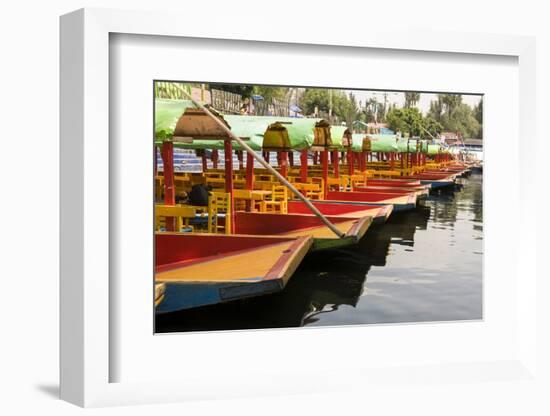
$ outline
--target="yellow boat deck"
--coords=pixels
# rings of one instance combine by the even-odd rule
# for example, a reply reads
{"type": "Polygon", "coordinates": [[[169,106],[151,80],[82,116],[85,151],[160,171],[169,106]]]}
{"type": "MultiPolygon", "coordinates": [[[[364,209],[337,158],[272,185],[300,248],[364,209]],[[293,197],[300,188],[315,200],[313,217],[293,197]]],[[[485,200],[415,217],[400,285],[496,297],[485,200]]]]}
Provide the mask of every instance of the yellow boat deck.
{"type": "MultiPolygon", "coordinates": [[[[228,255],[219,255],[197,263],[178,266],[173,269],[155,273],[156,282],[240,282],[247,281],[252,282],[260,280],[267,276],[279,259],[289,252],[295,241],[286,241],[251,250],[245,250],[228,255]]],[[[284,276],[279,276],[286,282],[294,270],[293,263],[299,263],[300,250],[285,256],[284,263],[279,265],[285,270],[284,276]]]]}

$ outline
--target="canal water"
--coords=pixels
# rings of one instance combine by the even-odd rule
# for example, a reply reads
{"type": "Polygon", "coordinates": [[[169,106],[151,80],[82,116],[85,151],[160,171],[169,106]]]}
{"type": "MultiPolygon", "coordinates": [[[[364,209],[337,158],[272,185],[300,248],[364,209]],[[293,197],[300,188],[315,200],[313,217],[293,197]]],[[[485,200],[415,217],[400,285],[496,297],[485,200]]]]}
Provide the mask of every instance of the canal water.
{"type": "Polygon", "coordinates": [[[160,316],[156,317],[156,332],[180,332],[193,331],[371,324],[482,319],[482,269],[483,247],[482,196],[482,175],[472,174],[465,178],[461,178],[455,188],[431,193],[415,210],[391,215],[386,224],[372,227],[358,245],[349,248],[312,254],[302,263],[283,292],[267,296],[160,316]]]}

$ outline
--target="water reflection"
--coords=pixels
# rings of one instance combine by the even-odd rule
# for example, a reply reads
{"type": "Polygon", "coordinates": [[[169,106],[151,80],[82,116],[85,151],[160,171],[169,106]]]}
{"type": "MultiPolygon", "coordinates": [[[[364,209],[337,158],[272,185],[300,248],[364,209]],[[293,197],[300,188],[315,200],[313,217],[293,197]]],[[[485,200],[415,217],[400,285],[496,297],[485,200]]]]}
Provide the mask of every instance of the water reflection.
{"type": "Polygon", "coordinates": [[[412,211],[392,215],[385,225],[371,228],[364,239],[354,247],[309,255],[299,268],[283,292],[273,295],[181,312],[157,317],[157,332],[293,327],[309,325],[331,325],[427,321],[481,318],[482,280],[481,272],[482,252],[482,183],[480,175],[473,175],[463,181],[454,189],[433,193],[423,204],[412,211]]]}

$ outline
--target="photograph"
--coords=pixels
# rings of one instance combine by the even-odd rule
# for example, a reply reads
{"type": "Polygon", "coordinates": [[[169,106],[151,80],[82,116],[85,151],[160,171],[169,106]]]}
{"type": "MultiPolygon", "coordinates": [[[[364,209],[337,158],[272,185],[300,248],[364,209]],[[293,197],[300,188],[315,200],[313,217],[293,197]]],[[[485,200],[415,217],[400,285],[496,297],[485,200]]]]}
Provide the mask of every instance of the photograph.
{"type": "Polygon", "coordinates": [[[182,80],[155,80],[151,88],[154,104],[153,161],[150,180],[154,181],[154,247],[153,297],[155,334],[187,332],[483,320],[483,94],[278,85],[258,85],[182,80]]]}

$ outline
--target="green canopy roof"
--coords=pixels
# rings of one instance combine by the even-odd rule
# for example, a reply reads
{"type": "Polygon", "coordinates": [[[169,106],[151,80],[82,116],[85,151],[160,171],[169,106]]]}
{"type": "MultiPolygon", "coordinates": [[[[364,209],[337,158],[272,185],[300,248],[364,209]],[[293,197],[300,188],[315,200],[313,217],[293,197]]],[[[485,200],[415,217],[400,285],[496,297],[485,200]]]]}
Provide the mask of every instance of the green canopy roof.
{"type": "MultiPolygon", "coordinates": [[[[235,135],[241,138],[254,150],[262,150],[263,134],[269,125],[269,122],[264,120],[258,120],[253,117],[245,116],[224,116],[224,119],[228,124],[235,135]]],[[[175,142],[173,147],[187,149],[224,149],[224,139],[218,140],[195,140],[191,143],[187,143],[175,142]]],[[[242,146],[238,142],[233,142],[233,150],[242,150],[242,146]]],[[[160,145],[162,141],[157,141],[156,145],[160,145]]]]}
{"type": "Polygon", "coordinates": [[[331,135],[332,147],[333,149],[344,150],[343,141],[344,135],[346,131],[349,129],[345,126],[331,126],[331,130],[330,131],[331,135]]]}
{"type": "Polygon", "coordinates": [[[361,133],[353,133],[352,136],[352,143],[351,150],[354,152],[362,152],[363,150],[363,142],[364,138],[368,135],[361,133]]]}
{"type": "Polygon", "coordinates": [[[155,99],[155,140],[161,140],[171,139],[178,120],[188,107],[194,107],[193,103],[188,100],[155,99]]]}
{"type": "Polygon", "coordinates": [[[368,136],[371,140],[371,152],[387,152],[389,153],[398,151],[397,140],[397,136],[392,134],[368,134],[368,136]]]}
{"type": "Polygon", "coordinates": [[[428,149],[429,141],[424,139],[420,140],[420,151],[423,153],[427,153],[428,149]]]}
{"type": "Polygon", "coordinates": [[[264,134],[271,122],[263,118],[250,116],[232,115],[224,115],[223,117],[230,127],[233,133],[241,138],[245,138],[260,137],[262,140],[264,134]]]}
{"type": "Polygon", "coordinates": [[[319,119],[307,118],[296,118],[272,117],[273,123],[264,137],[263,148],[270,149],[286,148],[294,150],[301,150],[310,148],[313,144],[314,140],[314,132],[315,126],[319,119]],[[281,130],[283,127],[287,134],[281,130]]]}
{"type": "Polygon", "coordinates": [[[430,155],[434,155],[440,153],[441,149],[441,147],[440,145],[430,144],[428,145],[427,154],[430,155]]]}
{"type": "Polygon", "coordinates": [[[421,147],[419,141],[415,139],[399,139],[397,143],[398,150],[397,151],[401,153],[416,153],[421,151],[421,147]]]}
{"type": "MultiPolygon", "coordinates": [[[[255,150],[262,150],[262,146],[264,134],[270,124],[270,121],[265,119],[249,116],[231,115],[227,115],[223,117],[229,125],[233,133],[237,136],[245,140],[247,144],[255,150]]],[[[233,143],[234,150],[242,150],[242,149],[239,143],[233,143]]],[[[222,142],[222,148],[223,146],[223,140],[222,142]]]]}
{"type": "MultiPolygon", "coordinates": [[[[322,119],[314,118],[300,118],[269,116],[257,116],[223,115],[224,119],[238,137],[245,139],[254,150],[260,150],[264,147],[269,148],[287,148],[295,150],[309,149],[313,144],[315,125],[322,119]],[[286,134],[277,134],[271,135],[264,141],[264,134],[267,129],[276,123],[280,123],[274,127],[283,127],[286,134]]],[[[192,101],[178,100],[156,99],[155,104],[155,136],[156,144],[160,145],[164,140],[172,138],[178,120],[188,107],[193,107],[192,101]]],[[[195,140],[191,143],[174,142],[174,146],[178,148],[193,149],[223,149],[223,139],[218,140],[195,140]]],[[[240,151],[240,145],[234,142],[234,148],[240,151]]]]}
{"type": "Polygon", "coordinates": [[[314,138],[314,130],[316,123],[321,119],[307,118],[279,117],[275,116],[253,116],[225,115],[224,118],[234,132],[240,137],[249,137],[260,145],[260,151],[262,147],[271,148],[287,147],[294,150],[299,150],[306,149],[312,146],[314,138]],[[279,122],[272,131],[276,131],[278,127],[284,127],[287,133],[288,143],[279,142],[281,135],[269,136],[264,140],[265,134],[269,127],[274,125],[279,122]]]}

